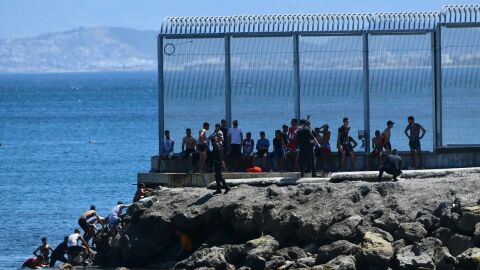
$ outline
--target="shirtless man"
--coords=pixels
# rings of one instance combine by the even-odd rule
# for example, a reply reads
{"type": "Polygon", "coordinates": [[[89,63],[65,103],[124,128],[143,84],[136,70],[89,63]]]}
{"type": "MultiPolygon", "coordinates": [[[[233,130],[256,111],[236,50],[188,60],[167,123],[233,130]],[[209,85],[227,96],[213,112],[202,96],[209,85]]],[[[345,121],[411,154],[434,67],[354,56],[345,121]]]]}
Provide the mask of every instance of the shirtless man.
{"type": "Polygon", "coordinates": [[[199,172],[205,172],[204,168],[207,157],[208,143],[207,132],[209,129],[209,125],[208,121],[203,123],[203,128],[199,130],[199,135],[197,144],[197,148],[199,155],[199,172]]]}
{"type": "Polygon", "coordinates": [[[415,122],[413,116],[408,116],[408,124],[404,131],[405,135],[409,138],[409,144],[411,152],[412,164],[413,169],[421,168],[423,167],[421,147],[420,140],[425,136],[426,132],[425,128],[421,125],[415,122]],[[417,154],[419,161],[417,165],[416,159],[417,154]]]}
{"type": "Polygon", "coordinates": [[[139,183],[137,189],[137,190],[134,196],[133,201],[134,202],[136,202],[145,197],[147,193],[151,192],[154,190],[150,188],[146,188],[144,183],[139,183]]]}
{"type": "MultiPolygon", "coordinates": [[[[372,138],[372,148],[373,148],[372,152],[370,156],[370,164],[375,156],[377,156],[379,161],[379,167],[383,164],[382,157],[384,145],[384,139],[381,135],[380,131],[376,129],[374,138],[372,138]]],[[[370,169],[370,165],[368,166],[370,169]]]]}
{"type": "Polygon", "coordinates": [[[94,218],[101,224],[101,225],[103,229],[104,225],[102,221],[102,218],[97,214],[95,205],[91,205],[90,210],[85,211],[80,217],[78,221],[79,226],[84,230],[84,236],[83,234],[84,239],[88,242],[91,238],[93,238],[96,232],[95,221],[93,224],[89,222],[89,219],[94,218]]]}
{"type": "Polygon", "coordinates": [[[182,143],[182,150],[183,156],[187,163],[185,165],[186,170],[188,171],[192,170],[186,169],[190,166],[186,165],[190,163],[193,168],[193,160],[194,162],[193,156],[196,150],[196,141],[194,137],[192,136],[190,127],[189,129],[188,127],[186,130],[186,136],[183,138],[182,143]]]}
{"type": "Polygon", "coordinates": [[[346,116],[343,120],[343,124],[338,130],[337,146],[338,150],[341,155],[340,164],[340,171],[344,170],[346,157],[348,154],[351,158],[352,168],[353,171],[355,168],[355,156],[354,149],[357,145],[357,143],[349,134],[350,128],[349,124],[349,120],[346,116]]]}
{"type": "Polygon", "coordinates": [[[48,244],[47,239],[45,237],[41,239],[42,243],[33,253],[33,255],[37,257],[40,255],[44,256],[43,257],[43,264],[49,264],[49,257],[50,251],[53,251],[53,248],[48,244]],[[37,252],[40,252],[40,254],[37,254],[37,252]]]}
{"type": "Polygon", "coordinates": [[[391,129],[392,129],[394,124],[396,124],[392,121],[390,120],[388,121],[387,122],[387,127],[383,132],[381,135],[383,137],[384,143],[384,147],[387,153],[387,154],[391,154],[392,148],[390,140],[391,138],[391,129]]]}

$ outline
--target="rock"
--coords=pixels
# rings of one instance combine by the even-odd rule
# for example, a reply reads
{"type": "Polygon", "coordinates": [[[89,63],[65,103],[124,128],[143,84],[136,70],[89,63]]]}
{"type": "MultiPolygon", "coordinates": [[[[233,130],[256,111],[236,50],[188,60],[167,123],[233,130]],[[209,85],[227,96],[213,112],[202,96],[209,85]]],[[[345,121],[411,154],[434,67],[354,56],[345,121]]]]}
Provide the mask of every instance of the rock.
{"type": "Polygon", "coordinates": [[[265,264],[265,269],[276,269],[284,264],[286,260],[285,259],[284,257],[280,256],[272,256],[265,264]]]}
{"type": "Polygon", "coordinates": [[[394,254],[397,254],[399,250],[405,247],[406,245],[405,241],[404,239],[400,239],[395,241],[392,243],[392,246],[394,250],[394,254]]]}
{"type": "Polygon", "coordinates": [[[402,270],[414,270],[422,268],[423,269],[435,269],[435,265],[430,256],[427,254],[421,252],[419,246],[409,245],[402,249],[397,253],[396,257],[398,264],[398,268],[402,270]]]}
{"type": "Polygon", "coordinates": [[[245,245],[245,248],[247,255],[245,259],[245,265],[255,270],[258,269],[264,269],[266,265],[266,262],[271,256],[278,248],[280,244],[271,236],[267,235],[256,239],[248,241],[245,245]]]}
{"type": "Polygon", "coordinates": [[[471,269],[478,269],[480,266],[480,248],[471,248],[465,251],[458,256],[457,255],[458,264],[456,269],[466,269],[464,270],[471,269]]]}
{"type": "Polygon", "coordinates": [[[74,266],[68,263],[65,263],[61,266],[60,266],[59,270],[73,270],[75,269],[74,266]]]}
{"type": "Polygon", "coordinates": [[[195,251],[191,256],[184,260],[179,262],[175,265],[175,269],[193,269],[203,267],[209,267],[219,269],[226,269],[229,265],[225,259],[225,251],[223,248],[215,247],[205,248],[195,251]]]}
{"type": "Polygon", "coordinates": [[[458,234],[454,234],[447,242],[446,245],[453,256],[456,256],[462,253],[468,249],[474,247],[474,244],[470,237],[458,234]]]}
{"type": "Polygon", "coordinates": [[[114,270],[130,270],[128,268],[124,267],[118,267],[114,270]]]}
{"type": "Polygon", "coordinates": [[[474,244],[478,246],[479,244],[480,246],[480,222],[475,225],[475,229],[473,234],[473,238],[474,244]]]}
{"type": "Polygon", "coordinates": [[[384,238],[382,234],[371,232],[366,232],[360,245],[360,249],[357,257],[360,264],[367,265],[378,265],[380,266],[388,264],[394,255],[394,251],[391,243],[384,238]]]}
{"type": "Polygon", "coordinates": [[[351,240],[355,238],[356,237],[358,232],[357,227],[362,221],[362,217],[359,215],[355,215],[350,217],[332,225],[327,229],[326,234],[327,239],[334,240],[332,241],[343,239],[351,240]]]}
{"type": "Polygon", "coordinates": [[[427,232],[421,223],[417,222],[409,222],[405,223],[401,223],[395,233],[397,239],[405,239],[407,242],[412,243],[420,242],[427,234],[427,232]]]}
{"type": "Polygon", "coordinates": [[[297,260],[297,264],[299,264],[306,267],[311,267],[315,265],[316,263],[316,258],[314,257],[305,257],[297,260]]]}
{"type": "Polygon", "coordinates": [[[295,262],[291,261],[286,261],[285,264],[278,268],[276,269],[279,270],[293,269],[293,268],[295,264],[295,262]]]}
{"type": "Polygon", "coordinates": [[[303,247],[303,250],[307,253],[314,254],[314,253],[316,254],[319,248],[320,247],[316,244],[314,243],[310,243],[312,244],[309,244],[303,247]]]}
{"type": "Polygon", "coordinates": [[[230,263],[233,264],[237,265],[242,263],[246,256],[247,255],[245,250],[244,245],[225,245],[221,246],[225,251],[225,260],[230,263]]]}
{"type": "Polygon", "coordinates": [[[373,225],[386,231],[390,233],[392,233],[396,231],[400,223],[399,221],[396,213],[392,211],[386,211],[382,216],[374,220],[373,221],[373,225]]]}
{"type": "Polygon", "coordinates": [[[479,221],[480,223],[480,205],[475,205],[477,206],[466,207],[462,208],[462,215],[457,225],[459,229],[466,232],[471,233],[475,230],[475,226],[479,221]]]}
{"type": "Polygon", "coordinates": [[[366,226],[358,226],[359,230],[362,234],[363,235],[367,232],[376,233],[381,235],[383,236],[381,237],[390,242],[393,242],[394,240],[393,236],[389,233],[386,231],[376,227],[366,226]]]}
{"type": "Polygon", "coordinates": [[[295,247],[287,247],[276,251],[275,254],[276,255],[284,257],[286,260],[295,261],[296,261],[301,258],[305,258],[307,256],[304,250],[298,247],[294,246],[295,247]]]}
{"type": "Polygon", "coordinates": [[[319,248],[316,259],[316,263],[319,264],[325,263],[333,259],[338,256],[343,255],[351,255],[356,253],[359,247],[356,245],[346,240],[340,240],[327,245],[323,246],[319,248]]]}
{"type": "Polygon", "coordinates": [[[354,256],[349,256],[341,255],[326,263],[323,267],[324,270],[356,270],[356,262],[354,256]]]}
{"type": "Polygon", "coordinates": [[[243,266],[237,269],[238,270],[251,270],[251,268],[249,267],[243,266]]]}
{"type": "Polygon", "coordinates": [[[417,216],[416,221],[422,224],[427,231],[432,231],[436,229],[440,226],[440,219],[432,214],[427,212],[421,212],[417,214],[417,216]]]}
{"type": "Polygon", "coordinates": [[[449,239],[452,235],[452,234],[449,228],[441,227],[440,226],[433,234],[433,236],[441,240],[442,242],[442,243],[446,244],[449,239]]]}

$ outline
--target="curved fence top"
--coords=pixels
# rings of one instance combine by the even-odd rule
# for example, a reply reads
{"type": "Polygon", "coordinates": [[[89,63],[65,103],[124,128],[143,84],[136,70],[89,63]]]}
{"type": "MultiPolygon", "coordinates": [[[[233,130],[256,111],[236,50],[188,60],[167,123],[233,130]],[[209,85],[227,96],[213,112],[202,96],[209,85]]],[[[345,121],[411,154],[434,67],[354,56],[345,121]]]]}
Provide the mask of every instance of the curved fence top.
{"type": "Polygon", "coordinates": [[[438,23],[461,23],[480,22],[480,5],[457,5],[453,6],[444,6],[440,12],[381,13],[365,14],[330,14],[290,15],[259,15],[212,17],[167,17],[162,24],[160,34],[172,34],[181,35],[239,33],[266,33],[299,32],[338,32],[379,30],[394,31],[417,30],[430,30],[435,28],[438,23]]]}

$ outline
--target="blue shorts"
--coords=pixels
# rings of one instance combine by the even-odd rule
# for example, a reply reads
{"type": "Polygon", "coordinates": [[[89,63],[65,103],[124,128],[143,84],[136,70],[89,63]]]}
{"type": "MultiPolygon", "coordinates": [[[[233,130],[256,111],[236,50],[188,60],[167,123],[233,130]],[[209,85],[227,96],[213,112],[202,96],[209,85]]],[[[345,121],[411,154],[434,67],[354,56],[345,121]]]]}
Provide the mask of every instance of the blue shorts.
{"type": "Polygon", "coordinates": [[[118,216],[114,215],[109,215],[108,218],[108,223],[110,227],[116,227],[120,222],[120,218],[118,216]]]}

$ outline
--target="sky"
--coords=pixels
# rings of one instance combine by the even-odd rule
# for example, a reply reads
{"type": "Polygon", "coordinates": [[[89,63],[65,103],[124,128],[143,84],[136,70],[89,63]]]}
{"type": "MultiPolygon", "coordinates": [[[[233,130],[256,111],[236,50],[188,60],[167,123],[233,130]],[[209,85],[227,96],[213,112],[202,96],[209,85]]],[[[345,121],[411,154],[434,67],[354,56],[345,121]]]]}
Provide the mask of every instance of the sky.
{"type": "Polygon", "coordinates": [[[141,30],[158,30],[164,18],[168,16],[220,16],[254,14],[343,13],[401,12],[408,11],[439,11],[443,5],[462,4],[479,4],[480,0],[384,0],[0,0],[0,39],[33,36],[45,33],[65,31],[81,27],[112,26],[126,27],[141,30]]]}

